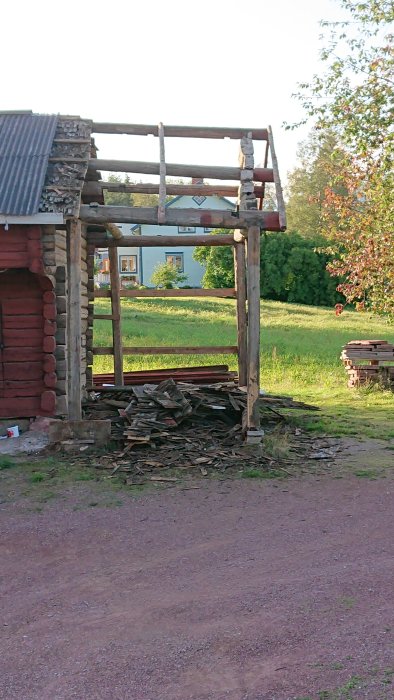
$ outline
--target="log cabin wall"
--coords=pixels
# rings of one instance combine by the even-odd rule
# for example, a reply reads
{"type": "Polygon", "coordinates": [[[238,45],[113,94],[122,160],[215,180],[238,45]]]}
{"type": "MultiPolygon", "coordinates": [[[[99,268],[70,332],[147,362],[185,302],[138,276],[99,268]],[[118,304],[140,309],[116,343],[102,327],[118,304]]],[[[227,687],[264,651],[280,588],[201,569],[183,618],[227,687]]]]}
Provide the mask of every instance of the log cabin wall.
{"type": "Polygon", "coordinates": [[[57,327],[56,322],[57,311],[53,276],[48,276],[44,260],[44,245],[42,228],[38,226],[11,225],[6,227],[0,226],[0,365],[0,417],[16,417],[40,415],[54,415],[56,411],[56,398],[55,389],[57,380],[55,352],[57,327]]]}
{"type": "MultiPolygon", "coordinates": [[[[55,348],[57,378],[56,391],[57,400],[56,405],[56,415],[68,415],[68,377],[69,371],[73,375],[77,368],[69,367],[68,357],[69,333],[67,318],[68,288],[67,253],[67,238],[65,230],[59,230],[52,226],[46,226],[43,235],[44,263],[46,274],[53,280],[56,297],[56,307],[57,311],[56,349],[55,348]]],[[[86,233],[83,226],[81,248],[81,362],[80,369],[82,398],[86,393],[86,333],[88,324],[87,261],[87,248],[86,233]]]]}
{"type": "MultiPolygon", "coordinates": [[[[67,265],[66,232],[49,225],[44,226],[10,225],[7,231],[4,226],[0,227],[0,417],[19,417],[39,415],[53,415],[66,416],[68,412],[67,379],[69,371],[67,353],[68,344],[67,315],[67,265]]],[[[81,343],[82,347],[80,368],[82,397],[86,390],[86,332],[88,323],[87,262],[87,250],[86,233],[83,232],[81,251],[81,273],[82,279],[81,308],[82,326],[81,343]]]]}

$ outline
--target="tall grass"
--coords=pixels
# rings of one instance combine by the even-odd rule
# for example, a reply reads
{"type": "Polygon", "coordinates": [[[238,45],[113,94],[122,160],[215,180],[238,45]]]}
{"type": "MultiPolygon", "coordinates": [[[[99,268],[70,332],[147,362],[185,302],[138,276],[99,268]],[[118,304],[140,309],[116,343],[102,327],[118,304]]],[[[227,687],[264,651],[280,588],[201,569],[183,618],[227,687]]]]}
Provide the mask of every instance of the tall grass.
{"type": "MultiPolygon", "coordinates": [[[[332,310],[301,305],[263,301],[261,315],[261,387],[270,392],[285,394],[317,405],[323,410],[315,417],[301,417],[303,424],[311,429],[338,434],[361,435],[386,438],[394,438],[394,394],[374,388],[358,390],[348,390],[346,373],[339,358],[342,345],[352,339],[377,338],[394,342],[394,328],[378,317],[347,311],[337,318],[332,310]]],[[[235,304],[233,300],[201,299],[159,299],[122,299],[122,324],[124,344],[145,346],[166,345],[236,345],[235,304]]],[[[227,363],[232,370],[237,368],[236,356],[228,355],[168,355],[125,357],[125,370],[131,370],[207,364],[227,363]]],[[[111,324],[107,321],[96,321],[94,344],[99,345],[112,345],[111,324]]],[[[95,358],[94,371],[112,371],[112,358],[99,356],[95,358]]],[[[97,312],[104,313],[109,311],[109,300],[96,300],[95,305],[97,312]]]]}

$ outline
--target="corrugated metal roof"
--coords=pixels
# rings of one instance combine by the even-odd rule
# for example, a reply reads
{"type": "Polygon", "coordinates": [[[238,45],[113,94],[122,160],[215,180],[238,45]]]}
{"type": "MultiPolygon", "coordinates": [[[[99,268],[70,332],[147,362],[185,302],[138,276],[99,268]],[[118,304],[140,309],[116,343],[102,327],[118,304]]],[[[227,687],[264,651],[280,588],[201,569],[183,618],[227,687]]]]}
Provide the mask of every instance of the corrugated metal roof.
{"type": "Polygon", "coordinates": [[[56,115],[39,115],[23,113],[0,113],[0,213],[11,215],[29,215],[37,213],[49,157],[58,119],[56,115]]]}

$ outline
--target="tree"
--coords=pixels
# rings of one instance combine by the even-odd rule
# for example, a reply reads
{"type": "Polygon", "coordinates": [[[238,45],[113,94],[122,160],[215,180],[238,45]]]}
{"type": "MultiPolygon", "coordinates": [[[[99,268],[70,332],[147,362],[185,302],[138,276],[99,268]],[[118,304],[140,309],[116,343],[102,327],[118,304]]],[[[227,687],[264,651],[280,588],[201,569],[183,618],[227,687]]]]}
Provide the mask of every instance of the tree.
{"type": "Polygon", "coordinates": [[[155,266],[151,279],[152,284],[154,284],[156,288],[171,289],[176,288],[183,282],[187,281],[187,275],[184,275],[173,263],[167,262],[160,263],[155,266]]]}
{"type": "MultiPolygon", "coordinates": [[[[301,143],[297,155],[300,164],[289,173],[287,191],[288,199],[286,207],[287,221],[287,228],[291,231],[296,231],[302,235],[314,238],[322,232],[324,203],[327,187],[333,187],[338,166],[338,148],[336,136],[330,131],[324,133],[312,131],[307,140],[301,143]]],[[[339,188],[337,183],[335,189],[339,188]]]]}
{"type": "Polygon", "coordinates": [[[329,266],[331,273],[344,275],[346,279],[339,287],[349,302],[361,302],[375,311],[394,316],[394,267],[392,223],[394,219],[394,136],[392,126],[392,114],[394,94],[394,49],[389,28],[394,19],[394,6],[392,0],[340,0],[340,4],[348,12],[349,20],[339,23],[321,23],[328,34],[321,52],[321,59],[326,69],[323,75],[315,75],[311,83],[300,84],[301,91],[297,96],[306,110],[307,118],[313,117],[318,133],[328,129],[334,133],[341,148],[338,158],[337,182],[341,181],[343,188],[340,192],[331,185],[327,186],[322,208],[322,232],[333,241],[332,250],[335,258],[329,266]]]}
{"type": "MultiPolygon", "coordinates": [[[[325,242],[320,238],[305,238],[296,233],[265,233],[261,238],[261,297],[269,299],[317,305],[331,305],[344,299],[336,290],[339,280],[331,277],[326,269],[329,257],[325,251],[316,249],[325,242]]],[[[231,246],[196,247],[193,257],[206,267],[202,286],[209,288],[234,286],[233,252],[231,246]]],[[[225,230],[218,230],[214,236],[229,232],[225,230]]]]}
{"type": "MultiPolygon", "coordinates": [[[[125,192],[114,192],[106,190],[105,193],[105,204],[109,205],[124,206],[149,207],[153,207],[158,205],[158,194],[152,194],[135,193],[125,192]]],[[[108,182],[127,185],[137,184],[136,181],[130,179],[126,173],[123,178],[119,175],[110,174],[108,178],[108,182]]]]}

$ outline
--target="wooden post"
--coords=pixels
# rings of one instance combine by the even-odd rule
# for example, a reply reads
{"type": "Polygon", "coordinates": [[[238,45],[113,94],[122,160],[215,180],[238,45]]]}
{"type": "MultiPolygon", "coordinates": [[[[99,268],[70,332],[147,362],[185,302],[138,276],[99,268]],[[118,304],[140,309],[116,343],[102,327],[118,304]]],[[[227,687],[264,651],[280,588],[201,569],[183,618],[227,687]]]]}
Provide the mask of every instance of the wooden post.
{"type": "Polygon", "coordinates": [[[247,397],[247,431],[258,431],[260,427],[259,398],[260,380],[260,229],[256,226],[248,228],[247,255],[247,287],[248,309],[248,329],[247,346],[248,368],[247,397]]]}
{"type": "Polygon", "coordinates": [[[111,300],[112,329],[113,341],[114,365],[115,385],[123,385],[123,353],[121,329],[121,312],[120,289],[120,281],[118,263],[118,257],[117,248],[108,248],[110,272],[111,300]]]}
{"type": "Polygon", "coordinates": [[[161,121],[158,126],[158,130],[160,149],[160,176],[159,193],[158,216],[158,224],[165,224],[165,213],[166,185],[166,169],[165,156],[164,133],[164,128],[161,121]]]}
{"type": "Polygon", "coordinates": [[[68,313],[67,326],[68,336],[67,341],[68,363],[68,416],[70,420],[81,420],[82,416],[81,399],[81,220],[72,219],[67,224],[67,255],[68,277],[68,313]]]}
{"type": "Polygon", "coordinates": [[[246,279],[245,242],[239,242],[234,245],[234,275],[236,295],[237,330],[238,346],[238,362],[239,386],[247,386],[247,325],[246,302],[246,279]]]}

